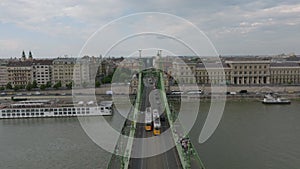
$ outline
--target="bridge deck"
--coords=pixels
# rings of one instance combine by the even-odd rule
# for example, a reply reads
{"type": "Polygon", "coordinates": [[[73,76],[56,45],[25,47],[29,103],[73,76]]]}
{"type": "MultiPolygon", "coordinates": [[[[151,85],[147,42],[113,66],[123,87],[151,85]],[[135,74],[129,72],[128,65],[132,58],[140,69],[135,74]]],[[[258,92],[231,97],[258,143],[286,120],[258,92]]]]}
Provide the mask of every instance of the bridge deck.
{"type": "MultiPolygon", "coordinates": [[[[132,141],[129,153],[131,157],[130,159],[116,156],[112,157],[109,168],[112,169],[126,168],[135,169],[182,169],[205,169],[199,157],[196,152],[193,152],[192,144],[190,142],[188,151],[183,150],[180,144],[178,135],[179,129],[176,129],[177,133],[176,135],[172,126],[174,125],[170,120],[171,114],[166,98],[164,91],[164,89],[161,72],[159,77],[155,77],[154,81],[145,80],[150,77],[142,79],[140,72],[139,83],[139,88],[137,102],[139,111],[134,113],[135,118],[134,127],[130,129],[136,132],[129,132],[134,134],[135,139],[128,139],[132,141]],[[159,110],[159,112],[165,112],[161,115],[165,116],[165,120],[161,120],[161,134],[165,134],[163,138],[162,135],[154,136],[152,131],[146,131],[144,127],[145,111],[148,106],[159,110]],[[146,139],[137,139],[140,138],[149,138],[149,137],[153,138],[150,142],[146,139]],[[162,90],[156,90],[156,83],[162,90]],[[177,145],[172,148],[167,148],[171,145],[177,145]],[[154,152],[160,152],[155,155],[154,152]]],[[[124,153],[128,155],[128,152],[124,153]]]]}
{"type": "MultiPolygon", "coordinates": [[[[171,133],[166,132],[164,137],[158,136],[153,136],[153,131],[146,131],[143,123],[137,123],[136,133],[135,138],[145,138],[154,137],[154,142],[150,142],[145,139],[138,139],[134,140],[132,151],[132,156],[134,157],[143,156],[143,154],[148,154],[144,152],[152,153],[159,152],[162,150],[166,150],[170,144],[174,144],[171,133]]],[[[151,157],[137,158],[131,158],[130,164],[129,168],[134,169],[154,169],[152,168],[159,169],[182,169],[181,164],[177,152],[176,148],[173,147],[166,152],[151,157]]],[[[145,111],[146,107],[150,107],[158,109],[161,113],[163,111],[162,104],[157,104],[157,100],[153,97],[154,93],[153,86],[148,84],[144,81],[144,89],[142,93],[142,98],[140,110],[143,112],[145,111]]],[[[167,120],[161,122],[162,127],[160,132],[164,133],[169,128],[169,124],[167,120]]],[[[145,117],[145,113],[139,115],[138,122],[143,122],[145,117]]],[[[161,95],[157,89],[158,94],[161,95]]],[[[158,101],[161,102],[161,99],[158,101]]]]}

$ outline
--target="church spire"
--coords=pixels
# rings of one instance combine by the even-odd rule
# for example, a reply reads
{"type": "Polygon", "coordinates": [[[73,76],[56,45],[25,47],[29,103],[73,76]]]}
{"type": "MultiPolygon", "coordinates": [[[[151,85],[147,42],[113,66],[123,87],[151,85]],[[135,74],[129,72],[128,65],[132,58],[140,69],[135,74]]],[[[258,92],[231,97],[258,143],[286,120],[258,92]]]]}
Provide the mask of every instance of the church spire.
{"type": "Polygon", "coordinates": [[[34,59],[33,58],[31,51],[29,51],[29,54],[28,59],[30,60],[34,59]]]}
{"type": "Polygon", "coordinates": [[[24,51],[23,49],[22,54],[21,60],[24,61],[26,60],[26,56],[24,51]]]}

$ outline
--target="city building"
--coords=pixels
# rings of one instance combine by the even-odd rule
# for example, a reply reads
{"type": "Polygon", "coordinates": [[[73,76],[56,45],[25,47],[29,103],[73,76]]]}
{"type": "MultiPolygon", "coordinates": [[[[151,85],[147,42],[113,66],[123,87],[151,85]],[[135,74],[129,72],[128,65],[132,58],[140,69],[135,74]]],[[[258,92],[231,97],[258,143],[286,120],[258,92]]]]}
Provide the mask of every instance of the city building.
{"type": "Polygon", "coordinates": [[[202,63],[198,63],[197,65],[196,63],[195,76],[197,85],[198,84],[208,84],[219,85],[230,84],[231,78],[230,73],[231,75],[231,70],[228,64],[222,63],[223,64],[215,63],[205,63],[207,64],[202,63]]]}
{"type": "Polygon", "coordinates": [[[44,59],[45,60],[33,60],[32,65],[33,81],[36,81],[38,86],[42,85],[46,85],[49,81],[50,83],[52,79],[52,66],[53,60],[47,59],[48,60],[44,59]]]}
{"type": "Polygon", "coordinates": [[[101,64],[101,59],[99,58],[84,56],[85,57],[76,60],[76,64],[74,66],[74,74],[73,79],[75,88],[76,87],[85,87],[90,85],[93,86],[95,85],[95,81],[97,74],[98,68],[101,64]]]}
{"type": "Polygon", "coordinates": [[[137,72],[139,71],[141,67],[139,59],[135,59],[131,58],[128,59],[126,58],[124,59],[120,62],[118,63],[117,67],[118,69],[122,68],[131,70],[132,71],[137,71],[137,72]]]}
{"type": "Polygon", "coordinates": [[[231,70],[231,77],[230,84],[235,85],[265,85],[270,84],[270,59],[258,58],[250,57],[252,58],[242,58],[234,57],[236,58],[229,59],[224,62],[228,64],[231,70]]]}
{"type": "Polygon", "coordinates": [[[33,62],[31,61],[26,60],[22,61],[10,61],[7,66],[8,78],[8,82],[10,82],[11,83],[13,87],[18,86],[25,86],[32,82],[33,80],[33,73],[32,68],[33,62]]]}
{"type": "Polygon", "coordinates": [[[173,64],[172,69],[168,71],[169,73],[174,79],[177,83],[184,84],[192,84],[196,83],[195,72],[196,67],[196,63],[194,62],[184,62],[181,60],[178,59],[173,62],[173,64]]]}
{"type": "Polygon", "coordinates": [[[58,58],[54,60],[53,61],[52,80],[52,84],[57,84],[55,83],[61,82],[62,86],[66,86],[66,85],[71,83],[72,81],[73,83],[73,78],[74,66],[76,63],[76,59],[74,58],[58,58]]]}
{"type": "Polygon", "coordinates": [[[8,75],[7,66],[8,62],[5,60],[0,60],[0,87],[5,87],[8,82],[8,75]]]}
{"type": "Polygon", "coordinates": [[[271,84],[277,85],[286,84],[300,84],[300,64],[296,62],[275,62],[270,64],[270,74],[271,84]]]}

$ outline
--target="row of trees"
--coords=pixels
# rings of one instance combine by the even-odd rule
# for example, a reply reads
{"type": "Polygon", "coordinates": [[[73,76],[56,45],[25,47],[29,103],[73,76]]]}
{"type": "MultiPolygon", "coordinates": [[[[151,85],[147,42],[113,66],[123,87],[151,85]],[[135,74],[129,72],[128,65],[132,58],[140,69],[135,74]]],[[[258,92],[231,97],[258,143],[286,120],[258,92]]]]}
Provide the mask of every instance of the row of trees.
{"type": "MultiPolygon", "coordinates": [[[[0,87],[0,90],[13,90],[18,91],[16,90],[26,89],[28,91],[32,91],[30,90],[35,89],[46,90],[47,88],[51,88],[58,89],[62,87],[62,85],[61,81],[60,81],[53,85],[52,84],[50,81],[45,84],[39,85],[38,85],[36,81],[31,82],[33,83],[30,82],[26,85],[18,85],[12,86],[11,82],[8,82],[5,87],[0,87]]],[[[72,89],[73,83],[71,82],[67,84],[66,83],[66,87],[69,89],[72,89]]]]}

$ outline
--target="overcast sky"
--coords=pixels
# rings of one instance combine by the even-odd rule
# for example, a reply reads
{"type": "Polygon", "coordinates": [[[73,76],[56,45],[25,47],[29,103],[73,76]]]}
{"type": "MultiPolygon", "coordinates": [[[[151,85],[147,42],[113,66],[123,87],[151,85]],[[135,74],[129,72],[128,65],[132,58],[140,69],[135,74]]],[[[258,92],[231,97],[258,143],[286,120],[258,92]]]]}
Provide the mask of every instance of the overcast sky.
{"type": "MultiPolygon", "coordinates": [[[[198,0],[184,1],[174,0],[152,1],[147,2],[138,0],[125,1],[109,0],[87,0],[83,1],[75,0],[0,0],[0,57],[19,57],[24,49],[27,53],[30,49],[35,57],[56,57],[66,55],[76,56],[89,37],[96,31],[107,23],[120,17],[139,12],[160,12],[167,13],[181,17],[189,21],[198,27],[210,40],[220,55],[249,55],[291,53],[300,54],[300,0],[287,0],[283,1],[275,0],[218,0],[214,1],[210,0],[198,0]]],[[[115,31],[117,32],[110,31],[98,46],[101,49],[103,42],[107,41],[109,37],[116,36],[113,39],[123,38],[119,32],[124,31],[129,31],[130,27],[120,25],[115,31]]],[[[165,41],[166,37],[162,38],[156,38],[156,45],[158,40],[166,46],[160,48],[166,48],[172,53],[182,55],[191,54],[174,46],[178,50],[173,50],[171,42],[165,41]]],[[[129,49],[127,45],[121,45],[110,54],[115,55],[127,55],[134,52],[134,47],[129,49]]],[[[167,28],[171,32],[187,32],[182,24],[178,24],[167,28]]],[[[132,23],[132,28],[137,34],[139,30],[143,30],[143,23],[149,22],[144,19],[143,21],[132,23]]],[[[89,52],[82,54],[102,54],[106,50],[100,50],[95,53],[89,52]]],[[[150,48],[157,48],[157,46],[146,45],[137,47],[150,48]]],[[[182,34],[177,36],[196,36],[192,33],[186,35],[182,34]]],[[[138,41],[127,43],[133,45],[138,41]]],[[[160,17],[155,17],[156,21],[160,17]]],[[[128,20],[127,24],[131,24],[128,20]]],[[[97,48],[97,44],[93,47],[97,48]]]]}

